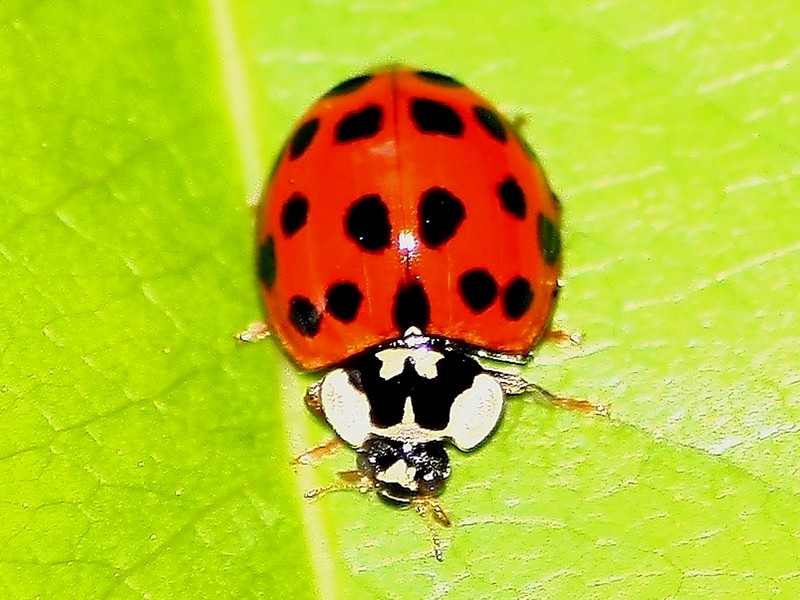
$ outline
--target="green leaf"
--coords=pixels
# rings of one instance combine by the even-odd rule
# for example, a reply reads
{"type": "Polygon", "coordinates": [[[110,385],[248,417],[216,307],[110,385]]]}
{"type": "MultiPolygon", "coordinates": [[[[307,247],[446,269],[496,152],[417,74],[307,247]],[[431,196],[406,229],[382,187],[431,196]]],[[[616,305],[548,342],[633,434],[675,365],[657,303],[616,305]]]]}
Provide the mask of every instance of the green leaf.
{"type": "Polygon", "coordinates": [[[800,10],[788,0],[754,6],[743,0],[624,2],[401,2],[136,2],[129,6],[80,2],[11,0],[0,7],[0,274],[0,351],[0,595],[5,598],[243,598],[796,597],[800,591],[798,558],[800,419],[800,328],[797,299],[800,266],[797,93],[800,10]],[[526,401],[510,401],[503,424],[488,445],[470,454],[453,453],[454,474],[442,501],[456,526],[442,533],[446,560],[436,563],[424,521],[368,495],[340,492],[307,502],[302,493],[334,481],[336,470],[353,468],[350,450],[316,468],[290,466],[291,457],[331,435],[302,405],[302,389],[314,379],[298,374],[272,341],[243,347],[232,336],[261,314],[253,273],[251,201],[295,117],[330,85],[367,67],[400,61],[451,73],[496,100],[509,115],[525,117],[524,129],[566,207],[564,290],[555,325],[587,334],[582,346],[544,345],[525,373],[553,392],[613,403],[613,419],[593,418],[526,401]]]}

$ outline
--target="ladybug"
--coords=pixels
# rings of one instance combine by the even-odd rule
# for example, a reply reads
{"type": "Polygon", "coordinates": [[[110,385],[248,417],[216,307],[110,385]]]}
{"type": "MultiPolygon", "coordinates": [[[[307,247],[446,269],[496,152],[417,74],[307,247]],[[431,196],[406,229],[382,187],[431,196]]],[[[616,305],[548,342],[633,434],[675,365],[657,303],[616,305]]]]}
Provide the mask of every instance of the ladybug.
{"type": "Polygon", "coordinates": [[[481,357],[523,363],[548,328],[558,290],[561,264],[560,205],[530,147],[490,102],[449,75],[394,65],[348,79],[324,94],[300,119],[276,160],[259,208],[257,228],[257,269],[270,332],[301,369],[327,372],[307,391],[307,404],[326,419],[340,440],[357,450],[357,476],[385,498],[402,503],[427,502],[440,494],[451,471],[445,443],[467,452],[476,448],[495,430],[501,418],[506,395],[541,389],[512,374],[490,370],[480,362],[481,357]]]}

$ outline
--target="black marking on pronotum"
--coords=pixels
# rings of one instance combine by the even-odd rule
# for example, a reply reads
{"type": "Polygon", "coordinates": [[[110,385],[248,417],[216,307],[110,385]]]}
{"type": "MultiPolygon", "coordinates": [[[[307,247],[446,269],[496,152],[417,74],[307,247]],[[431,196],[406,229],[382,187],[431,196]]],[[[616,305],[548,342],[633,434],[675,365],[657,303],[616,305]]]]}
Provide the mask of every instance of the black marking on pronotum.
{"type": "Polygon", "coordinates": [[[349,238],[364,250],[371,252],[377,252],[389,247],[390,243],[391,227],[388,208],[378,194],[368,194],[357,199],[346,211],[344,223],[345,231],[349,238]]]}
{"type": "Polygon", "coordinates": [[[309,203],[307,198],[303,194],[295,193],[283,204],[281,211],[281,231],[287,238],[292,236],[305,226],[308,217],[309,203]]]}
{"type": "Polygon", "coordinates": [[[549,265],[553,265],[558,261],[561,251],[561,239],[559,230],[555,223],[544,215],[540,213],[537,220],[537,233],[539,246],[545,260],[549,265]]]}
{"type": "Polygon", "coordinates": [[[402,422],[406,401],[410,396],[416,424],[423,429],[438,431],[444,430],[449,424],[452,405],[457,397],[472,386],[475,377],[483,371],[477,361],[463,354],[452,352],[445,354],[436,364],[437,375],[432,379],[419,375],[410,360],[406,359],[402,372],[389,379],[381,378],[380,373],[383,363],[376,354],[367,354],[349,363],[347,370],[350,381],[358,389],[363,391],[370,404],[371,423],[379,428],[389,428],[402,422]]]}
{"type": "Polygon", "coordinates": [[[503,209],[512,216],[520,220],[524,220],[527,208],[525,193],[517,181],[513,176],[509,176],[497,186],[497,192],[503,209]]]}
{"type": "Polygon", "coordinates": [[[430,322],[430,306],[427,294],[422,284],[416,280],[408,284],[401,284],[394,297],[393,313],[393,322],[399,331],[404,332],[410,327],[416,327],[423,331],[430,322]]]}
{"type": "Polygon", "coordinates": [[[413,98],[411,102],[411,117],[418,130],[426,134],[439,134],[454,137],[463,136],[464,126],[462,119],[454,109],[446,104],[435,100],[423,98],[413,98]]]}
{"type": "Polygon", "coordinates": [[[464,87],[461,82],[450,76],[436,72],[424,70],[421,70],[414,73],[420,78],[428,82],[447,87],[464,87]]]}
{"type": "Polygon", "coordinates": [[[348,281],[338,282],[330,286],[326,292],[326,300],[325,311],[338,320],[344,322],[351,322],[355,320],[363,300],[363,295],[356,284],[348,281]]]}
{"type": "Polygon", "coordinates": [[[317,117],[304,123],[296,130],[289,143],[289,156],[291,160],[295,160],[304,154],[312,142],[319,128],[320,121],[317,117]]]}
{"type": "Polygon", "coordinates": [[[458,279],[458,288],[462,299],[468,308],[473,312],[478,314],[484,311],[493,304],[497,297],[498,291],[498,285],[493,276],[486,269],[471,269],[461,274],[458,279]]]}
{"type": "Polygon", "coordinates": [[[503,310],[505,315],[512,320],[518,320],[525,314],[531,305],[533,300],[533,292],[529,281],[522,277],[515,277],[506,287],[503,294],[503,310]]]}
{"type": "Polygon", "coordinates": [[[346,80],[338,84],[329,90],[323,97],[342,96],[354,92],[362,87],[374,77],[372,74],[363,74],[346,80]]]}
{"type": "Polygon", "coordinates": [[[322,314],[307,297],[299,296],[295,296],[290,299],[289,306],[289,317],[290,321],[296,330],[302,335],[306,337],[315,337],[319,332],[322,318],[322,314]]]}
{"type": "Polygon", "coordinates": [[[437,248],[445,243],[455,235],[466,214],[463,202],[448,190],[440,187],[432,187],[421,194],[418,210],[418,224],[421,238],[424,244],[431,248],[437,248]]]}
{"type": "Polygon", "coordinates": [[[375,135],[381,130],[383,119],[383,110],[379,105],[371,104],[356,111],[348,114],[339,121],[335,127],[334,138],[337,143],[346,143],[362,139],[370,138],[375,135]]]}
{"type": "Polygon", "coordinates": [[[504,142],[508,139],[505,127],[501,118],[495,111],[488,107],[482,106],[475,106],[473,110],[475,116],[480,126],[492,137],[499,141],[504,142]]]}
{"type": "Polygon", "coordinates": [[[259,278],[268,290],[273,286],[276,278],[276,271],[275,248],[273,236],[268,236],[261,245],[259,249],[257,266],[259,278]]]}

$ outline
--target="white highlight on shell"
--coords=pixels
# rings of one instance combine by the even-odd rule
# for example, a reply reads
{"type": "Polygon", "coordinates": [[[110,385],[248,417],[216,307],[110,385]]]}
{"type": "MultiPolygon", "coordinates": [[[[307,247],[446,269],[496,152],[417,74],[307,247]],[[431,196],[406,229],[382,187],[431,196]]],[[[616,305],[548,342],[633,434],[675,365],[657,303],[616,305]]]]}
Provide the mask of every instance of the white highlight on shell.
{"type": "Polygon", "coordinates": [[[406,256],[416,256],[418,253],[420,244],[418,239],[412,231],[404,230],[398,234],[398,249],[400,253],[406,256]]]}

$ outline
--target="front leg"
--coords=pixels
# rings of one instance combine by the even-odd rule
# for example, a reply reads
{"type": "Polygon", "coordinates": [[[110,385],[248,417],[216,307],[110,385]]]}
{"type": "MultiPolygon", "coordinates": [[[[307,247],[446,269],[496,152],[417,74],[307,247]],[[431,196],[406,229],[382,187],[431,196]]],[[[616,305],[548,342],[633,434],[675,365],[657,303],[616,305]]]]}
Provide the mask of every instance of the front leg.
{"type": "MultiPolygon", "coordinates": [[[[337,435],[327,442],[306,451],[294,459],[293,464],[314,464],[319,462],[323,459],[334,454],[343,448],[345,444],[337,435]]],[[[305,402],[310,411],[320,418],[324,418],[324,412],[321,401],[321,380],[308,387],[305,396],[305,402]]]]}
{"type": "Polygon", "coordinates": [[[307,465],[316,464],[325,458],[333,455],[345,447],[345,443],[338,437],[332,437],[329,441],[308,450],[299,455],[293,460],[293,464],[300,465],[307,465]]]}
{"type": "Polygon", "coordinates": [[[305,402],[310,411],[320,418],[324,418],[324,412],[321,399],[321,387],[322,380],[319,380],[308,387],[305,396],[305,402]]]}

